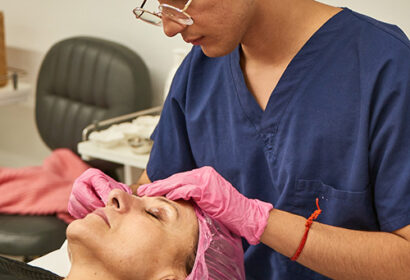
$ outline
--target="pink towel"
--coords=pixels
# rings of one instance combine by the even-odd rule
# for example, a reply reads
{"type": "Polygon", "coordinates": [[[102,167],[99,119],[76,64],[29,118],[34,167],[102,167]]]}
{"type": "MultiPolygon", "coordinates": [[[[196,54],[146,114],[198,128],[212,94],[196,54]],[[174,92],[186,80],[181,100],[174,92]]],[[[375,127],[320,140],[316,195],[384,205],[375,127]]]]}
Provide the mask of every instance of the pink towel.
{"type": "Polygon", "coordinates": [[[90,167],[85,163],[76,155],[68,149],[57,149],[48,157],[44,161],[43,165],[39,166],[22,168],[0,168],[0,213],[12,214],[35,215],[44,215],[55,214],[68,224],[75,219],[69,215],[67,210],[68,202],[74,180],[90,167]]]}

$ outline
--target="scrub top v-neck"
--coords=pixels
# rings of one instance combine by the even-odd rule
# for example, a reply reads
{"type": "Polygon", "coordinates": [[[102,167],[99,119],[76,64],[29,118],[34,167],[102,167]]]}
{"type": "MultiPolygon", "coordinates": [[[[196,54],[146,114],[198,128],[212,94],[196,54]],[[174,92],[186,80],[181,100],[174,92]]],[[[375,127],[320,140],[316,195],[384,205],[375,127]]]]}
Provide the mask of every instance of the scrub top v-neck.
{"type": "Polygon", "coordinates": [[[328,20],[324,25],[313,34],[311,38],[307,41],[288,65],[280,78],[269,99],[265,110],[263,110],[247,87],[240,64],[240,55],[241,49],[239,46],[230,56],[230,60],[233,79],[234,79],[237,93],[245,113],[248,117],[259,130],[264,128],[266,122],[278,121],[283,112],[285,112],[290,98],[292,98],[292,92],[298,92],[298,87],[303,86],[303,78],[312,76],[312,68],[315,62],[315,58],[323,47],[334,36],[338,36],[330,30],[337,27],[337,18],[343,14],[344,10],[341,11],[328,20]]]}
{"type": "MultiPolygon", "coordinates": [[[[264,112],[260,107],[247,87],[239,64],[240,54],[239,47],[225,57],[211,58],[205,56],[200,47],[194,47],[176,73],[158,125],[152,136],[154,143],[147,169],[148,176],[152,181],[165,178],[175,173],[203,166],[212,166],[245,196],[271,202],[275,207],[307,218],[315,209],[315,200],[318,196],[323,211],[317,222],[351,229],[379,231],[393,231],[410,224],[410,148],[410,109],[410,47],[408,39],[400,29],[359,14],[345,8],[325,23],[310,39],[289,64],[272,94],[264,112]]],[[[328,279],[263,245],[245,246],[245,263],[247,279],[328,279]]]]}

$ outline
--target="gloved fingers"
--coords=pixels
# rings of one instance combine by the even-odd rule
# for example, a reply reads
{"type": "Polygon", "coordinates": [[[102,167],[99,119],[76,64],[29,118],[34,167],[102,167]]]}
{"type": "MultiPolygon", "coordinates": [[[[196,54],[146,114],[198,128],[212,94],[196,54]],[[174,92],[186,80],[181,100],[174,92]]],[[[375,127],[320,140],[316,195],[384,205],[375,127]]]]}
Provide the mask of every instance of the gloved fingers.
{"type": "Polygon", "coordinates": [[[132,194],[132,188],[131,190],[130,186],[127,185],[122,183],[118,183],[118,188],[121,189],[129,194],[133,195],[132,194]]]}
{"type": "Polygon", "coordinates": [[[70,214],[72,216],[77,219],[80,219],[86,216],[89,212],[74,196],[70,196],[68,207],[68,211],[70,214]]]}
{"type": "Polygon", "coordinates": [[[91,200],[87,203],[83,204],[88,211],[88,212],[92,212],[98,208],[105,207],[106,205],[104,201],[100,199],[94,199],[96,200],[91,200]]]}
{"type": "Polygon", "coordinates": [[[71,195],[75,197],[80,203],[85,204],[89,201],[99,199],[99,197],[93,189],[92,185],[80,180],[76,180],[73,185],[71,195]]]}
{"type": "Polygon", "coordinates": [[[117,184],[114,185],[110,183],[107,179],[108,176],[104,175],[103,176],[99,175],[96,176],[92,177],[91,176],[89,185],[87,189],[94,194],[89,194],[92,195],[98,199],[96,200],[100,200],[104,201],[104,205],[111,190],[115,188],[117,184]]]}
{"type": "Polygon", "coordinates": [[[162,196],[168,193],[170,189],[166,184],[163,184],[163,185],[157,182],[153,183],[142,185],[139,188],[138,186],[137,192],[138,196],[162,196]]]}
{"type": "MultiPolygon", "coordinates": [[[[212,188],[203,187],[196,185],[184,185],[180,187],[169,192],[166,197],[171,200],[176,200],[181,199],[188,200],[192,199],[202,210],[212,217],[221,221],[222,222],[226,222],[225,220],[226,218],[230,219],[229,214],[235,215],[237,210],[234,205],[234,198],[227,196],[222,192],[214,192],[212,188]]],[[[242,217],[244,214],[242,212],[242,217]]]]}
{"type": "Polygon", "coordinates": [[[118,185],[124,185],[124,184],[115,180],[109,176],[104,173],[103,174],[102,178],[103,177],[104,177],[112,187],[113,188],[120,188],[122,187],[118,185]]]}
{"type": "Polygon", "coordinates": [[[82,218],[97,208],[104,207],[107,201],[109,193],[113,188],[119,188],[129,193],[130,191],[126,185],[117,182],[99,170],[94,168],[89,168],[75,180],[72,190],[68,207],[71,215],[76,218],[82,218]]]}
{"type": "Polygon", "coordinates": [[[109,196],[112,190],[117,189],[121,190],[129,194],[132,194],[132,189],[131,191],[130,187],[125,184],[124,184],[114,181],[114,183],[109,183],[107,187],[100,190],[98,190],[99,195],[101,198],[102,203],[103,201],[104,206],[106,206],[108,202],[109,198],[109,196]]]}
{"type": "Polygon", "coordinates": [[[92,183],[92,182],[87,183],[87,182],[79,180],[76,180],[73,185],[72,194],[71,194],[84,208],[90,210],[87,212],[91,212],[100,207],[104,207],[104,203],[101,200],[101,196],[98,192],[94,187],[92,183]]]}
{"type": "Polygon", "coordinates": [[[94,168],[89,168],[81,174],[76,180],[76,181],[78,180],[85,181],[89,181],[89,179],[99,174],[104,173],[98,169],[94,168]]]}
{"type": "Polygon", "coordinates": [[[128,194],[132,194],[132,189],[131,191],[130,187],[125,184],[118,182],[102,172],[100,172],[94,176],[90,178],[90,183],[95,192],[101,200],[103,200],[104,204],[106,204],[110,192],[114,189],[120,189],[128,193],[128,194]]]}
{"type": "Polygon", "coordinates": [[[175,183],[171,182],[166,179],[164,180],[159,180],[149,184],[141,185],[137,190],[138,195],[141,196],[147,195],[148,196],[162,196],[166,194],[172,190],[179,187],[181,183],[175,183]]]}
{"type": "Polygon", "coordinates": [[[84,189],[84,193],[80,196],[76,196],[76,200],[81,204],[83,208],[87,210],[88,213],[93,211],[98,208],[102,207],[106,206],[105,205],[99,196],[95,192],[92,188],[93,187],[89,188],[88,187],[84,189]]]}
{"type": "MultiPolygon", "coordinates": [[[[161,196],[166,194],[170,191],[180,186],[189,184],[194,185],[203,185],[204,177],[204,174],[208,174],[214,172],[216,173],[212,167],[205,166],[200,168],[195,169],[188,171],[177,173],[165,179],[154,181],[153,183],[142,185],[138,188],[137,192],[140,197],[145,195],[152,196],[161,196]]],[[[206,175],[207,178],[210,175],[206,175]]]]}
{"type": "Polygon", "coordinates": [[[185,184],[171,190],[166,194],[166,197],[171,200],[177,200],[179,199],[188,200],[192,199],[197,202],[197,203],[200,207],[199,201],[201,200],[202,196],[202,190],[198,185],[186,184],[185,184]]]}
{"type": "MultiPolygon", "coordinates": [[[[74,181],[72,190],[72,194],[80,201],[84,196],[85,192],[93,198],[99,198],[99,197],[96,192],[93,191],[94,185],[98,185],[102,183],[98,182],[101,180],[101,174],[103,174],[100,170],[92,168],[89,168],[74,181]],[[98,180],[95,179],[98,178],[98,180]]],[[[89,197],[86,198],[89,199],[89,197]]]]}

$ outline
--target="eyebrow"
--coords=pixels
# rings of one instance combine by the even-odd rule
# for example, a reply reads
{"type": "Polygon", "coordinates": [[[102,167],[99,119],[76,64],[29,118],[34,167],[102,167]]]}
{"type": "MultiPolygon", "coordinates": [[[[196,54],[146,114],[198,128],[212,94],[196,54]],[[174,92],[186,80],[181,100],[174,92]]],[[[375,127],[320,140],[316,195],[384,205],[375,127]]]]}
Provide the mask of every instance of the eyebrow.
{"type": "Polygon", "coordinates": [[[177,216],[177,219],[179,219],[179,213],[178,209],[173,202],[171,202],[168,200],[162,197],[157,197],[156,199],[166,203],[172,207],[173,207],[176,212],[177,216]]]}

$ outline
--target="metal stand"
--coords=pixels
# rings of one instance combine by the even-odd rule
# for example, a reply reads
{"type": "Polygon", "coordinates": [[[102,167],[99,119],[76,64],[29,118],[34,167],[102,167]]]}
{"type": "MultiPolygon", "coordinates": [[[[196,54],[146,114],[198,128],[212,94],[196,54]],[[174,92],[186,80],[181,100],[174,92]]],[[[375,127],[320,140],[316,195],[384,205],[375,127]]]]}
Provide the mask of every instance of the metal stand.
{"type": "Polygon", "coordinates": [[[20,77],[26,75],[26,73],[24,70],[16,68],[10,67],[8,69],[8,73],[5,75],[0,75],[0,82],[12,80],[13,89],[16,90],[18,89],[18,82],[20,77]]]}

